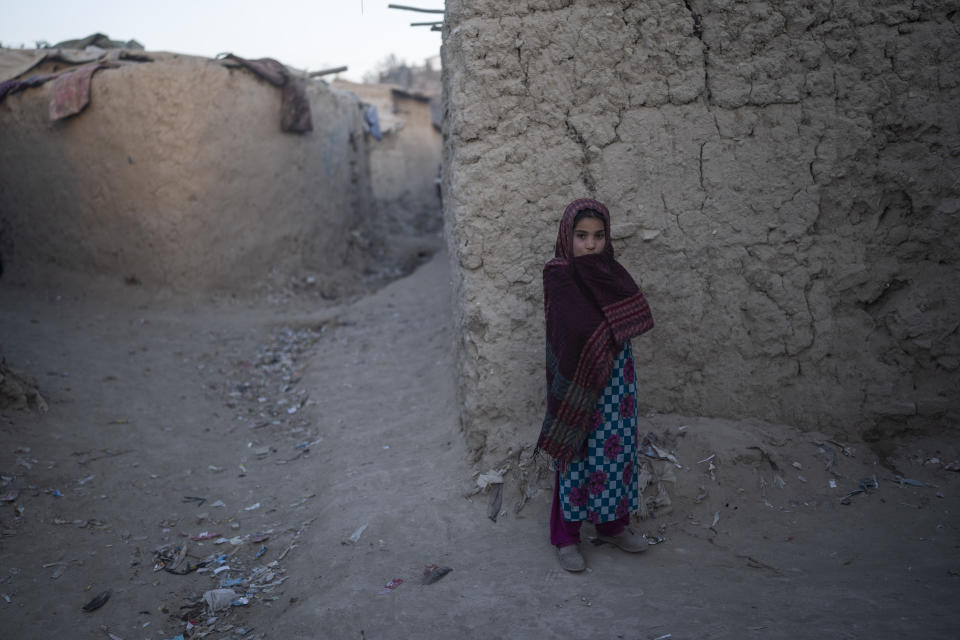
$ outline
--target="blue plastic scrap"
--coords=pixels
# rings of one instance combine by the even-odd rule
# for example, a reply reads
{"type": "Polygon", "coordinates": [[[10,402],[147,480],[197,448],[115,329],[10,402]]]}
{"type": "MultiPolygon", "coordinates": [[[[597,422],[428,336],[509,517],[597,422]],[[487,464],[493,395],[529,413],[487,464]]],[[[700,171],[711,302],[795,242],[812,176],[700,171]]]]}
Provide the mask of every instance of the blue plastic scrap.
{"type": "Polygon", "coordinates": [[[382,133],[380,127],[378,113],[376,106],[368,103],[364,111],[364,117],[366,122],[369,127],[370,134],[378,141],[382,140],[382,133]]]}

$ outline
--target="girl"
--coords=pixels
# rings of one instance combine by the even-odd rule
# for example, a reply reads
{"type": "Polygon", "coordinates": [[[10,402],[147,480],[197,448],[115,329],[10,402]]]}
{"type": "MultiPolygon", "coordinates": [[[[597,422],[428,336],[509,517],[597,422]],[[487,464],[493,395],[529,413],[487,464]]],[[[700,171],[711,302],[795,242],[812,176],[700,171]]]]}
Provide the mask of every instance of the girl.
{"type": "Polygon", "coordinates": [[[601,202],[582,198],[568,205],[560,222],[554,258],[547,263],[543,272],[546,336],[547,411],[536,447],[555,458],[555,487],[550,522],[550,542],[557,547],[560,564],[567,571],[582,571],[586,566],[579,547],[581,521],[588,520],[595,525],[599,539],[632,553],[646,551],[647,539],[628,528],[630,513],[639,507],[635,470],[637,463],[635,374],[630,339],[651,329],[654,323],[646,300],[631,276],[614,258],[610,237],[609,211],[601,202]]]}

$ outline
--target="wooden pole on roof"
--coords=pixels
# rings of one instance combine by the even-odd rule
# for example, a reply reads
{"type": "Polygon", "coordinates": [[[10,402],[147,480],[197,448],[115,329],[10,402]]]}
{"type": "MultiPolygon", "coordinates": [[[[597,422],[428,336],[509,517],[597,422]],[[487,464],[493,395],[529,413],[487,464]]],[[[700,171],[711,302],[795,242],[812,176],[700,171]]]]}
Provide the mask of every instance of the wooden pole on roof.
{"type": "Polygon", "coordinates": [[[332,74],[344,72],[348,70],[348,66],[341,66],[333,68],[315,71],[308,74],[309,77],[317,77],[332,74]]]}
{"type": "Polygon", "coordinates": [[[445,9],[426,9],[394,4],[388,4],[388,8],[395,9],[404,10],[427,13],[432,13],[443,14],[445,9]]]}

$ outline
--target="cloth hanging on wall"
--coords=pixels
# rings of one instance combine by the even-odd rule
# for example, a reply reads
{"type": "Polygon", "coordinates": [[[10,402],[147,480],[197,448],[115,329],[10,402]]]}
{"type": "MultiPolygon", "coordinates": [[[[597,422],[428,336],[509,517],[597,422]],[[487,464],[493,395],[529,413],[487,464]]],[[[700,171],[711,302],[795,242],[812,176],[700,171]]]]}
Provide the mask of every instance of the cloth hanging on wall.
{"type": "Polygon", "coordinates": [[[286,132],[303,133],[312,131],[312,121],[309,100],[306,94],[306,79],[294,76],[285,65],[271,58],[264,58],[253,60],[244,59],[231,53],[227,53],[217,57],[227,60],[234,61],[278,88],[282,88],[281,129],[286,132]]]}

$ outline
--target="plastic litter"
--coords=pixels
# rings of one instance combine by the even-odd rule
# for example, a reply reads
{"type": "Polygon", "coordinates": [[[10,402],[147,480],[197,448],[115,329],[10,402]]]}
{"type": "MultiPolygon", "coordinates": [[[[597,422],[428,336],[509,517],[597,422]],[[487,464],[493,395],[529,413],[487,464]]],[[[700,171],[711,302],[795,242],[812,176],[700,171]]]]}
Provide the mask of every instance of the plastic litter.
{"type": "Polygon", "coordinates": [[[476,483],[479,489],[483,490],[488,486],[492,484],[502,484],[504,480],[503,476],[506,471],[506,468],[498,470],[491,469],[487,473],[479,475],[476,479],[476,483]]]}
{"type": "Polygon", "coordinates": [[[424,566],[422,582],[423,585],[429,585],[438,581],[452,571],[452,567],[440,566],[433,564],[424,566]]]}
{"type": "Polygon", "coordinates": [[[844,456],[851,457],[855,457],[855,450],[851,447],[834,440],[827,440],[827,442],[834,445],[839,448],[841,452],[844,456]]]}
{"type": "Polygon", "coordinates": [[[869,490],[879,488],[879,484],[875,476],[869,478],[861,479],[860,484],[854,489],[844,496],[840,501],[841,504],[846,505],[852,504],[850,498],[855,495],[862,493],[867,494],[869,490]]]}
{"type": "Polygon", "coordinates": [[[666,460],[671,462],[678,468],[682,468],[673,454],[660,448],[656,444],[656,435],[650,432],[643,437],[638,448],[640,453],[648,457],[659,460],[666,460]]]}
{"type": "Polygon", "coordinates": [[[106,625],[101,625],[101,630],[107,635],[110,640],[124,640],[122,637],[112,633],[106,625]]]}
{"type": "Polygon", "coordinates": [[[244,508],[245,511],[250,511],[258,509],[261,506],[259,502],[252,505],[245,507],[244,508]]]}
{"type": "Polygon", "coordinates": [[[175,575],[185,575],[206,567],[208,561],[203,561],[196,563],[187,562],[183,569],[177,569],[185,559],[187,550],[187,542],[178,545],[170,544],[162,546],[154,552],[154,571],[162,570],[175,575]]]}
{"type": "Polygon", "coordinates": [[[215,589],[207,591],[203,594],[203,600],[212,613],[227,607],[241,595],[230,589],[215,589]]]}
{"type": "Polygon", "coordinates": [[[303,532],[316,518],[311,518],[311,519],[304,521],[298,529],[291,542],[283,552],[282,551],[275,562],[281,561],[289,552],[297,546],[297,542],[303,532]]]}
{"type": "Polygon", "coordinates": [[[305,503],[306,501],[315,496],[315,494],[310,494],[312,495],[302,497],[302,498],[295,502],[288,505],[290,507],[296,507],[301,505],[305,503]]]}
{"type": "Polygon", "coordinates": [[[259,558],[267,551],[267,547],[265,545],[261,545],[261,546],[255,555],[255,558],[259,558]]]}
{"type": "Polygon", "coordinates": [[[83,604],[82,610],[86,612],[92,612],[102,607],[110,598],[112,592],[108,589],[100,593],[84,605],[83,604]]]}
{"type": "Polygon", "coordinates": [[[0,502],[11,502],[15,501],[18,497],[20,493],[19,489],[14,489],[7,492],[4,496],[0,497],[0,502]]]}
{"type": "Polygon", "coordinates": [[[342,541],[342,544],[349,545],[354,544],[358,541],[368,525],[365,523],[357,529],[346,539],[342,541]]]}
{"type": "Polygon", "coordinates": [[[960,472],[960,461],[954,461],[943,465],[943,469],[947,471],[960,472]]]}
{"type": "Polygon", "coordinates": [[[711,479],[715,481],[716,479],[714,472],[717,468],[712,461],[716,457],[715,453],[697,462],[698,465],[704,463],[708,463],[707,471],[710,473],[711,479]]]}
{"type": "Polygon", "coordinates": [[[206,562],[190,563],[188,562],[183,570],[176,570],[172,568],[165,568],[164,570],[169,573],[176,575],[186,575],[193,572],[198,571],[206,567],[207,563],[206,562]]]}
{"type": "Polygon", "coordinates": [[[196,536],[191,536],[189,540],[196,541],[202,541],[217,538],[222,534],[216,533],[212,533],[204,531],[196,536]]]}
{"type": "Polygon", "coordinates": [[[909,485],[919,487],[927,487],[934,486],[928,484],[921,481],[905,478],[898,475],[893,478],[887,479],[898,484],[902,487],[909,485]]]}
{"type": "Polygon", "coordinates": [[[823,442],[815,441],[814,445],[818,447],[818,452],[822,455],[826,457],[827,461],[825,465],[825,468],[828,472],[837,477],[842,477],[840,473],[837,470],[835,465],[836,461],[836,453],[834,449],[823,442]]]}
{"type": "Polygon", "coordinates": [[[496,522],[502,505],[503,484],[498,484],[492,494],[488,506],[488,517],[494,522],[496,522]]]}
{"type": "Polygon", "coordinates": [[[391,592],[401,585],[404,581],[400,578],[394,578],[384,585],[383,589],[377,595],[383,595],[387,594],[391,592]]]}

